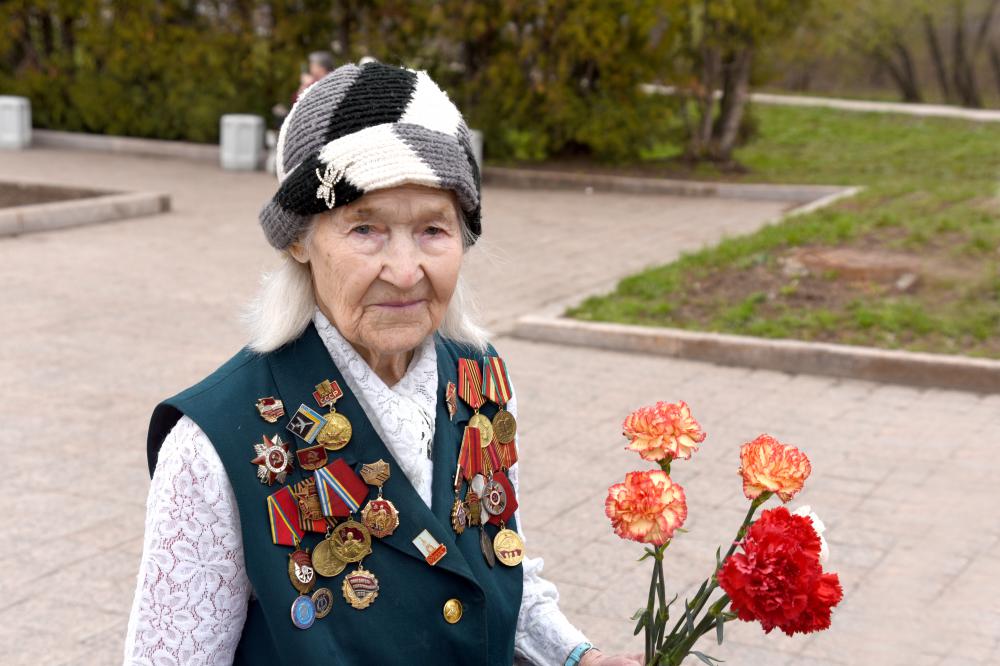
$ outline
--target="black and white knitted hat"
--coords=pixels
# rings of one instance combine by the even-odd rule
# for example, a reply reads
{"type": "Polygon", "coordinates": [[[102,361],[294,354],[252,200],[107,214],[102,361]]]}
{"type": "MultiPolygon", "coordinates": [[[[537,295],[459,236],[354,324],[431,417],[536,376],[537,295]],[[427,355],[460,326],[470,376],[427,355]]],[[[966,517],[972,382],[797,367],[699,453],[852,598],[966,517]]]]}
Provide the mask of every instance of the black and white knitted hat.
{"type": "Polygon", "coordinates": [[[278,191],[260,212],[260,222],[270,244],[278,249],[285,249],[304,232],[311,216],[354,201],[370,191],[409,183],[454,190],[473,238],[481,234],[480,175],[472,149],[470,132],[459,110],[426,73],[372,61],[360,66],[352,64],[341,66],[305,90],[293,106],[281,128],[276,147],[276,168],[280,185],[278,191]]]}

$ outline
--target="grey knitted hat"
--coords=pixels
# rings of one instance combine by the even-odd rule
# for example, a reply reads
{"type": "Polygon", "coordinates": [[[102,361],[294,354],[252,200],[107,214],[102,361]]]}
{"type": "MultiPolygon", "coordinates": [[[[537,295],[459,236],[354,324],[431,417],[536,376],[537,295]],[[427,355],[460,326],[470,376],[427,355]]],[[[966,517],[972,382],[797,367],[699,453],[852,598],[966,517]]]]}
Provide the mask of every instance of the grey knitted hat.
{"type": "Polygon", "coordinates": [[[409,183],[454,190],[474,239],[481,234],[480,175],[472,149],[470,132],[459,110],[426,73],[371,61],[361,66],[350,64],[341,66],[305,90],[293,106],[281,128],[276,147],[276,168],[280,185],[278,191],[260,212],[260,222],[271,246],[284,250],[302,234],[311,216],[354,201],[368,192],[409,183]]]}

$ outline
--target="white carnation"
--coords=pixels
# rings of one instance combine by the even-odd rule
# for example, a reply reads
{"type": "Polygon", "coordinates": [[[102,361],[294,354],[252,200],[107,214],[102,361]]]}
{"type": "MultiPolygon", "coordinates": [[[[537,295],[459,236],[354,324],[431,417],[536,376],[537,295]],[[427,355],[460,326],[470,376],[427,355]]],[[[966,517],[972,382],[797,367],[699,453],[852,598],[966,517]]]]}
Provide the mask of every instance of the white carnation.
{"type": "Polygon", "coordinates": [[[793,515],[808,517],[810,520],[815,531],[819,537],[821,542],[821,548],[820,559],[821,563],[825,564],[829,557],[829,547],[823,535],[825,530],[825,526],[816,513],[812,511],[810,505],[804,505],[793,511],[793,515]]]}

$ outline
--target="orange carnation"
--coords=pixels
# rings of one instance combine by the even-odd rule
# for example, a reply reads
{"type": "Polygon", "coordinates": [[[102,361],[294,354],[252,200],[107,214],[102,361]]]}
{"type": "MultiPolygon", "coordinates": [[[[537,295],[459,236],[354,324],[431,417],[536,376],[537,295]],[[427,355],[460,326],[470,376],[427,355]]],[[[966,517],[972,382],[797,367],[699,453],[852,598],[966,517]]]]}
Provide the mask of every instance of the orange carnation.
{"type": "Polygon", "coordinates": [[[787,502],[802,489],[805,481],[811,472],[810,461],[806,455],[793,446],[785,445],[768,435],[764,434],[754,440],[743,445],[740,452],[741,464],[739,472],[742,476],[744,493],[747,498],[753,500],[766,491],[775,492],[783,502],[787,502]]]}
{"type": "Polygon", "coordinates": [[[687,404],[683,401],[676,403],[657,402],[654,406],[641,407],[627,416],[623,423],[623,435],[631,440],[626,448],[638,452],[643,459],[656,462],[666,459],[680,458],[685,459],[689,458],[706,436],[700,425],[692,416],[687,404]]]}
{"type": "Polygon", "coordinates": [[[684,523],[687,513],[685,494],[682,487],[661,470],[627,472],[624,483],[613,484],[609,489],[605,505],[605,510],[615,532],[621,538],[660,546],[673,537],[674,531],[684,523]]]}

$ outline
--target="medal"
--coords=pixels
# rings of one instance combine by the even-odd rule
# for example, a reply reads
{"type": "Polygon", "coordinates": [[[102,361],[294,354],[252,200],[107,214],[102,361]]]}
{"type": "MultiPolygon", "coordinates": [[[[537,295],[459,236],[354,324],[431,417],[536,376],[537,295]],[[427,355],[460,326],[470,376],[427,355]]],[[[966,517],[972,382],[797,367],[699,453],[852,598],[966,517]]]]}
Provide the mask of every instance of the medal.
{"type": "Polygon", "coordinates": [[[318,574],[325,577],[334,577],[340,574],[346,568],[346,563],[335,555],[331,543],[331,536],[329,532],[326,538],[317,544],[312,554],[313,567],[318,574]]]}
{"type": "Polygon", "coordinates": [[[382,485],[390,478],[391,472],[390,465],[381,459],[373,463],[368,463],[363,465],[360,471],[360,476],[367,484],[375,486],[381,489],[382,485]]]}
{"type": "Polygon", "coordinates": [[[392,534],[399,525],[399,513],[391,501],[382,498],[381,489],[378,497],[368,502],[361,513],[362,523],[367,527],[371,534],[378,538],[383,538],[392,534]]]}
{"type": "Polygon", "coordinates": [[[465,504],[467,508],[468,524],[471,527],[479,526],[481,523],[481,515],[482,507],[480,497],[470,486],[465,497],[465,504]]]}
{"type": "Polygon", "coordinates": [[[379,588],[378,579],[371,573],[359,565],[356,570],[345,576],[342,585],[343,596],[353,608],[361,610],[371,605],[378,596],[379,588]]]}
{"type": "Polygon", "coordinates": [[[312,561],[308,549],[304,551],[297,547],[296,550],[291,553],[289,557],[288,572],[291,583],[301,594],[306,594],[311,591],[315,583],[315,572],[313,568],[312,561]]]}
{"type": "Polygon", "coordinates": [[[447,385],[445,397],[450,420],[453,420],[456,413],[457,413],[456,390],[456,386],[454,382],[449,381],[447,385]]]}
{"type": "Polygon", "coordinates": [[[324,423],[323,416],[303,403],[302,403],[285,428],[294,434],[308,444],[312,445],[324,423]]]}
{"type": "Polygon", "coordinates": [[[299,524],[302,530],[322,533],[327,531],[327,523],[321,511],[314,478],[308,478],[291,486],[290,491],[296,500],[299,516],[299,524]]]}
{"type": "Polygon", "coordinates": [[[307,629],[312,626],[316,618],[316,608],[313,601],[309,596],[301,595],[295,599],[291,607],[291,618],[294,625],[300,629],[307,629]]]}
{"type": "Polygon", "coordinates": [[[346,563],[359,562],[371,552],[371,535],[365,525],[353,520],[347,520],[337,525],[333,530],[329,540],[333,555],[338,559],[346,563]]]}
{"type": "Polygon", "coordinates": [[[483,506],[487,512],[492,516],[498,516],[504,513],[507,506],[507,494],[504,486],[495,479],[491,479],[486,483],[483,493],[482,500],[483,506]]]}
{"type": "Polygon", "coordinates": [[[256,407],[261,417],[269,423],[276,423],[285,413],[282,401],[272,397],[265,397],[257,400],[256,407]]]}
{"type": "Polygon", "coordinates": [[[317,619],[321,619],[327,616],[332,609],[333,603],[333,596],[329,589],[325,588],[318,588],[311,596],[315,609],[317,619]]]}
{"type": "Polygon", "coordinates": [[[254,444],[254,449],[257,456],[249,462],[258,466],[257,475],[261,483],[271,485],[276,480],[280,483],[284,482],[287,474],[292,468],[293,464],[289,446],[282,441],[276,434],[272,440],[263,435],[263,442],[254,444]]]}
{"type": "Polygon", "coordinates": [[[302,469],[312,471],[324,466],[327,464],[327,450],[320,444],[296,450],[296,456],[302,469]]]}
{"type": "Polygon", "coordinates": [[[497,558],[503,564],[510,567],[516,566],[522,562],[524,555],[524,543],[520,536],[515,531],[502,527],[494,539],[492,546],[497,558]]]}
{"type": "Polygon", "coordinates": [[[469,511],[465,501],[456,497],[451,513],[451,523],[454,531],[458,534],[462,534],[469,522],[469,511]]]}
{"type": "Polygon", "coordinates": [[[518,506],[516,495],[514,491],[513,486],[507,477],[503,472],[496,472],[487,485],[488,489],[486,492],[497,489],[498,487],[502,489],[504,498],[503,506],[499,508],[498,512],[488,509],[491,516],[488,520],[492,523],[497,524],[502,524],[508,521],[514,514],[518,506]]]}
{"type": "Polygon", "coordinates": [[[498,356],[484,358],[484,379],[483,392],[486,398],[496,403],[500,408],[493,418],[492,427],[498,442],[502,444],[508,444],[514,441],[516,433],[516,421],[511,413],[504,408],[512,394],[505,362],[498,356]]]}
{"type": "Polygon", "coordinates": [[[319,443],[330,451],[336,451],[347,445],[351,438],[353,430],[350,420],[335,410],[334,403],[344,394],[336,381],[325,380],[316,386],[313,395],[320,407],[329,407],[329,412],[324,418],[324,423],[317,436],[319,443]]]}
{"type": "Polygon", "coordinates": [[[495,564],[495,555],[492,541],[490,539],[484,527],[480,525],[480,544],[483,555],[486,562],[490,568],[493,568],[495,564]]]}
{"type": "Polygon", "coordinates": [[[272,540],[275,545],[281,545],[297,547],[304,534],[301,523],[297,501],[290,487],[284,487],[267,498],[267,504],[272,540]]]}
{"type": "Polygon", "coordinates": [[[437,541],[429,531],[424,529],[411,541],[424,556],[427,563],[433,566],[443,558],[447,552],[446,546],[437,541]]]}
{"type": "Polygon", "coordinates": [[[493,431],[492,424],[489,418],[479,413],[479,409],[485,402],[482,393],[482,376],[477,362],[467,358],[459,358],[458,363],[458,377],[459,381],[457,391],[460,398],[474,410],[474,414],[469,419],[468,426],[476,428],[480,430],[483,447],[493,439],[493,431]]]}

